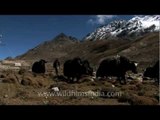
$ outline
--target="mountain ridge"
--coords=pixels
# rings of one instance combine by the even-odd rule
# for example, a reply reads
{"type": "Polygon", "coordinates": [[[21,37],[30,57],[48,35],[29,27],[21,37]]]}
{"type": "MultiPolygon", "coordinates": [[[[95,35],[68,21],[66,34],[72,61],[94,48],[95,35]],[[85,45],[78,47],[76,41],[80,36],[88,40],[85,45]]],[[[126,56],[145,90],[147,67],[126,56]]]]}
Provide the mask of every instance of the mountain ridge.
{"type": "MultiPolygon", "coordinates": [[[[79,43],[79,40],[78,39],[74,37],[69,36],[65,35],[67,34],[61,33],[59,34],[55,37],[52,39],[48,41],[45,41],[41,43],[35,47],[31,49],[30,49],[26,52],[23,54],[16,57],[15,59],[22,59],[26,57],[24,56],[29,56],[29,58],[36,59],[40,58],[41,54],[43,56],[47,55],[45,51],[48,51],[50,53],[54,53],[56,51],[60,52],[64,51],[61,49],[65,47],[63,46],[67,46],[79,43]],[[34,56],[35,56],[35,58],[31,57],[34,56]],[[60,49],[62,50],[59,50],[60,49]]],[[[41,57],[44,58],[45,60],[45,57],[41,57]]],[[[58,55],[57,57],[59,57],[58,55]]]]}
{"type": "Polygon", "coordinates": [[[137,38],[135,37],[143,35],[149,32],[158,32],[160,28],[159,22],[160,20],[160,15],[155,15],[151,16],[147,15],[149,16],[144,16],[142,17],[136,16],[127,21],[125,20],[117,20],[113,21],[106,25],[99,27],[94,31],[89,34],[85,37],[84,36],[84,40],[89,40],[93,41],[97,40],[108,39],[113,37],[126,38],[137,38]]]}

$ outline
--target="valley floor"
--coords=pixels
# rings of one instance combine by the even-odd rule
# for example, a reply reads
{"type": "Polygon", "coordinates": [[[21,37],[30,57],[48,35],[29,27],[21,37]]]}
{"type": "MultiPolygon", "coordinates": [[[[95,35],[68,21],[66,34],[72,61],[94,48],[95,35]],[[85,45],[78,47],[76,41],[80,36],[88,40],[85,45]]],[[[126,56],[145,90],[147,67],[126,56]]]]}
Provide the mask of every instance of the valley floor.
{"type": "Polygon", "coordinates": [[[73,83],[69,83],[63,80],[63,76],[59,77],[60,78],[55,77],[54,72],[46,73],[45,75],[41,74],[37,75],[25,70],[17,71],[13,71],[10,70],[6,71],[0,72],[0,104],[3,105],[159,105],[159,86],[152,80],[143,81],[143,82],[138,81],[139,78],[135,78],[135,80],[128,80],[127,85],[122,85],[118,83],[114,78],[106,80],[94,80],[90,77],[84,77],[78,82],[73,83]]]}

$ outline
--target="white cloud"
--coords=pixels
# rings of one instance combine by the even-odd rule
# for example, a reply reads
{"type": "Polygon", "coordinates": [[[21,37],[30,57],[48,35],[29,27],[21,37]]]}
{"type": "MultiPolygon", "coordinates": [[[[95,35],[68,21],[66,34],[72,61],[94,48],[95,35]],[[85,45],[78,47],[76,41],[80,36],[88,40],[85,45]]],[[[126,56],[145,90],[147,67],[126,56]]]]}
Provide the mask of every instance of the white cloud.
{"type": "Polygon", "coordinates": [[[115,17],[117,16],[115,15],[97,15],[88,20],[88,23],[93,24],[105,24],[106,21],[115,17]]]}
{"type": "Polygon", "coordinates": [[[104,24],[106,20],[111,19],[115,16],[111,15],[98,15],[96,16],[97,18],[97,22],[100,24],[104,24]]]}

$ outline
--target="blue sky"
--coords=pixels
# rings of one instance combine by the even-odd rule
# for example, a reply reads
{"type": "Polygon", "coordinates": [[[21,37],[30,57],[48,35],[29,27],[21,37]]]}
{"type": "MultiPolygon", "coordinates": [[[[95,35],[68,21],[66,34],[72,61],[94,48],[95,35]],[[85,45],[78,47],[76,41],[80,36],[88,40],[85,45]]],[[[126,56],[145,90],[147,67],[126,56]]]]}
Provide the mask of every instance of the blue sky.
{"type": "Polygon", "coordinates": [[[9,56],[14,57],[18,55],[20,55],[24,53],[30,49],[47,40],[51,40],[59,34],[63,32],[64,34],[72,36],[81,39],[87,35],[89,33],[93,31],[99,26],[106,24],[112,21],[112,20],[121,19],[129,19],[133,17],[132,15],[0,15],[0,59],[3,59],[9,56]]]}

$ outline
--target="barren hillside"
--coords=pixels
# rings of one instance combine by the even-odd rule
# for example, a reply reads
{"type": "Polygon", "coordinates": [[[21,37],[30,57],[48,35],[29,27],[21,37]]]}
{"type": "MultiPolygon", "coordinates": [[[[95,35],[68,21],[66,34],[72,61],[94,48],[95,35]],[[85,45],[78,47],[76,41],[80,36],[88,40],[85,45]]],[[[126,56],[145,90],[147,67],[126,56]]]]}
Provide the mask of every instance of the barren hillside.
{"type": "Polygon", "coordinates": [[[62,63],[67,59],[71,59],[78,56],[84,59],[88,59],[91,62],[92,66],[98,66],[99,62],[104,58],[119,54],[127,57],[131,59],[132,60],[139,62],[139,64],[140,70],[148,66],[153,64],[158,60],[159,52],[159,34],[157,33],[149,33],[145,35],[137,38],[138,39],[133,40],[113,39],[108,40],[87,41],[79,42],[78,40],[74,40],[74,41],[67,36],[63,34],[62,34],[58,36],[54,39],[50,41],[47,41],[34,48],[30,50],[24,54],[17,57],[17,59],[32,61],[38,60],[40,59],[44,59],[53,63],[54,59],[59,58],[62,63]]]}

